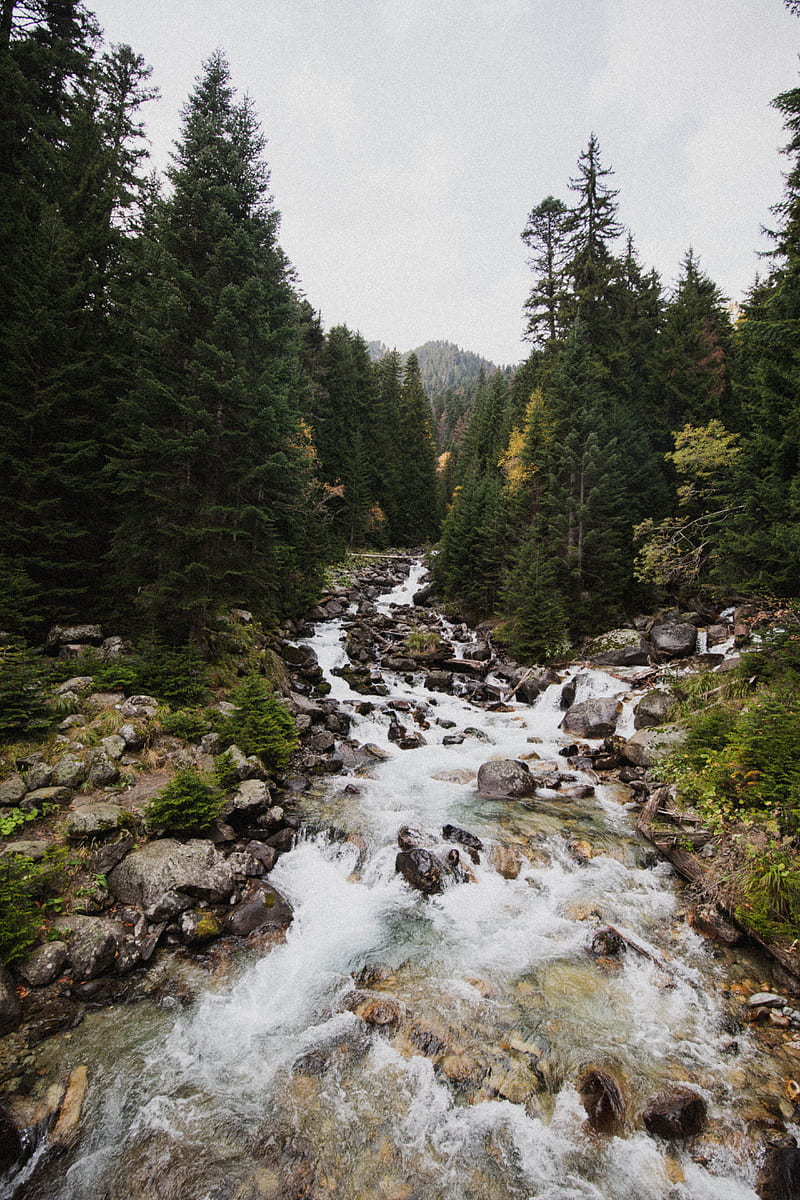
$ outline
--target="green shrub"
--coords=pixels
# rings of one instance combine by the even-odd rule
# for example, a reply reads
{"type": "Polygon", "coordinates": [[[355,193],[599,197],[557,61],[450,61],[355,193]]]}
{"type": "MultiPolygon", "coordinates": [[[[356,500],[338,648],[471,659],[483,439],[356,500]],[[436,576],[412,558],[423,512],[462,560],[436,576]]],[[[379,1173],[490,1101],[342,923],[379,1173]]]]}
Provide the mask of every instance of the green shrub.
{"type": "Polygon", "coordinates": [[[149,693],[170,704],[186,705],[198,703],[205,697],[208,690],[206,675],[206,664],[198,648],[191,644],[175,647],[169,646],[157,639],[152,638],[143,642],[137,656],[138,676],[138,685],[143,692],[149,693]]]}
{"type": "Polygon", "coordinates": [[[223,801],[221,791],[210,775],[193,767],[177,771],[173,778],[150,802],[143,811],[148,827],[166,832],[182,833],[207,829],[220,815],[223,801]]]}
{"type": "Polygon", "coordinates": [[[213,772],[213,778],[222,791],[226,793],[233,790],[239,781],[236,765],[231,754],[227,751],[215,757],[213,772]]]}
{"type": "Polygon", "coordinates": [[[192,742],[199,740],[212,729],[212,721],[207,711],[201,711],[180,709],[165,715],[161,722],[161,727],[164,733],[192,742]]]}
{"type": "Polygon", "coordinates": [[[735,914],[738,920],[768,940],[795,940],[800,934],[800,859],[796,850],[789,845],[752,848],[740,873],[739,886],[740,898],[736,906],[735,914]]]}
{"type": "Polygon", "coordinates": [[[231,699],[238,709],[226,719],[221,730],[222,742],[228,746],[235,744],[246,754],[258,755],[268,770],[283,770],[288,765],[292,751],[298,743],[294,720],[282,703],[274,696],[269,685],[263,678],[254,675],[248,677],[232,694],[231,699]]]}
{"type": "Polygon", "coordinates": [[[63,852],[53,851],[38,863],[24,856],[4,855],[0,860],[0,962],[8,964],[23,957],[35,943],[47,914],[47,904],[62,879],[64,868],[63,852]]]}

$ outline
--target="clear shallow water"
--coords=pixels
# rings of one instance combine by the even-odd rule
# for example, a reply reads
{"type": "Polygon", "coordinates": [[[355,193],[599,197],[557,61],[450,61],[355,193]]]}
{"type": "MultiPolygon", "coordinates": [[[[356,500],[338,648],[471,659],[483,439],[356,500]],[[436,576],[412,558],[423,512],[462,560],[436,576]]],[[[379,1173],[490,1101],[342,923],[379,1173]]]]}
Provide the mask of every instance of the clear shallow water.
{"type": "MultiPolygon", "coordinates": [[[[632,832],[630,818],[608,787],[587,800],[546,799],[529,805],[481,800],[468,778],[487,758],[535,755],[559,762],[559,689],[553,686],[535,705],[494,714],[388,674],[391,696],[425,708],[427,746],[402,752],[388,739],[389,715],[377,710],[362,718],[354,710],[363,699],[329,671],[345,662],[340,621],[320,625],[312,643],[339,699],[353,711],[352,737],[384,748],[393,757],[336,780],[312,805],[318,818],[361,840],[311,836],[281,858],[269,879],[291,900],[296,913],[285,943],[263,953],[245,952],[225,970],[202,980],[195,1003],[180,1013],[146,1004],[98,1012],[52,1049],[66,1066],[87,1062],[91,1085],[85,1135],[73,1158],[44,1182],[21,1186],[17,1195],[58,1200],[119,1200],[142,1196],[193,1200],[315,1198],[426,1200],[597,1198],[607,1200],[754,1200],[755,1143],[750,1140],[742,1085],[759,1057],[745,1036],[733,1056],[722,1030],[722,969],[705,943],[686,926],[671,873],[632,832]],[[394,871],[397,829],[408,823],[436,832],[448,821],[520,852],[524,864],[517,879],[504,879],[483,855],[473,880],[429,900],[410,890],[394,871]],[[649,1098],[673,1081],[690,1083],[706,1097],[711,1115],[708,1133],[691,1150],[670,1148],[642,1132],[639,1114],[649,1098]],[[610,1072],[619,1080],[629,1112],[621,1137],[590,1133],[576,1087],[588,1064],[610,1072]],[[636,938],[666,969],[631,951],[604,970],[587,951],[594,930],[609,921],[636,938]],[[367,1027],[349,1008],[365,997],[392,1000],[401,1019],[383,1030],[367,1027]],[[485,733],[446,747],[443,721],[485,733]],[[594,856],[581,865],[569,849],[574,838],[589,842],[594,856]],[[440,776],[464,771],[461,783],[440,776]]],[[[579,695],[623,693],[629,685],[602,672],[582,672],[579,695]]],[[[418,573],[382,602],[408,604],[418,573]]]]}

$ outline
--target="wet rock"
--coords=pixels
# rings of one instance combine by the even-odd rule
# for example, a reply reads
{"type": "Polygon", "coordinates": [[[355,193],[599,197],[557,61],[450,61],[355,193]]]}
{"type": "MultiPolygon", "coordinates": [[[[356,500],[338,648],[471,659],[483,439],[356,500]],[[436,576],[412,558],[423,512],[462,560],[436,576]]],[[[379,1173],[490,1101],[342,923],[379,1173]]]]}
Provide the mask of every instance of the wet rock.
{"type": "Polygon", "coordinates": [[[260,863],[265,873],[267,873],[273,868],[278,857],[278,851],[273,847],[257,841],[251,841],[247,843],[246,848],[248,852],[256,861],[260,863]]]}
{"type": "Polygon", "coordinates": [[[69,837],[75,839],[101,837],[119,828],[123,818],[122,810],[119,805],[111,803],[96,803],[82,806],[71,813],[66,823],[66,832],[69,837]]]}
{"type": "Polygon", "coordinates": [[[620,1134],[624,1125],[626,1106],[621,1086],[615,1076],[609,1072],[595,1067],[588,1067],[582,1074],[577,1085],[582,1103],[587,1113],[589,1124],[595,1131],[605,1134],[614,1135],[620,1134]]]}
{"type": "Polygon", "coordinates": [[[75,1068],[71,1073],[64,1098],[55,1124],[50,1134],[51,1146],[64,1148],[72,1145],[77,1138],[84,1104],[88,1087],[88,1068],[82,1065],[75,1068]]]}
{"type": "Polygon", "coordinates": [[[667,719],[674,706],[674,698],[667,692],[656,689],[645,694],[634,709],[634,728],[638,730],[644,728],[649,728],[663,724],[667,719]]]}
{"type": "Polygon", "coordinates": [[[0,1175],[6,1172],[21,1158],[23,1151],[23,1146],[20,1133],[5,1108],[0,1107],[0,1175]]]}
{"type": "Polygon", "coordinates": [[[465,738],[463,734],[446,734],[442,740],[442,745],[447,746],[457,746],[463,744],[465,738]]]}
{"type": "Polygon", "coordinates": [[[685,1086],[675,1085],[651,1100],[643,1111],[643,1121],[646,1129],[652,1135],[668,1139],[684,1139],[699,1134],[704,1129],[706,1121],[706,1104],[703,1098],[695,1091],[685,1086]]]}
{"type": "Polygon", "coordinates": [[[480,861],[479,854],[484,848],[481,840],[475,835],[451,824],[446,824],[442,830],[442,835],[445,841],[454,842],[464,846],[470,854],[472,861],[476,863],[480,861]]]}
{"type": "Polygon", "coordinates": [[[400,852],[395,859],[395,869],[412,887],[426,895],[440,894],[449,883],[460,882],[468,878],[460,867],[459,851],[454,849],[446,857],[423,847],[417,846],[400,852]]]}
{"type": "Polygon", "coordinates": [[[222,935],[223,930],[222,923],[216,914],[211,909],[199,910],[193,909],[182,913],[179,920],[179,926],[182,938],[188,945],[201,945],[222,935]]]}
{"type": "Polygon", "coordinates": [[[560,789],[562,796],[568,799],[583,799],[592,797],[595,793],[594,786],[587,784],[574,784],[560,789]]]}
{"type": "Polygon", "coordinates": [[[297,834],[295,830],[290,827],[285,827],[266,839],[266,845],[275,850],[278,854],[285,853],[293,848],[297,839],[297,834]]]}
{"type": "Polygon", "coordinates": [[[0,806],[7,806],[18,805],[28,790],[25,780],[20,774],[15,773],[9,776],[0,783],[0,806]]]}
{"type": "Polygon", "coordinates": [[[453,688],[453,676],[451,672],[443,670],[433,670],[425,678],[424,685],[427,690],[448,693],[452,692],[453,688]]]}
{"type": "Polygon", "coordinates": [[[384,995],[378,996],[369,996],[359,1000],[351,1010],[368,1025],[385,1028],[399,1025],[402,1019],[403,1012],[399,1001],[393,997],[384,995]]]}
{"type": "Polygon", "coordinates": [[[778,1007],[782,1007],[786,1004],[786,1000],[778,994],[766,992],[752,994],[748,999],[747,1003],[750,1008],[761,1007],[769,1008],[778,1007]]]}
{"type": "Polygon", "coordinates": [[[184,843],[171,839],[158,839],[130,854],[108,874],[109,888],[118,900],[141,907],[147,916],[155,916],[159,910],[173,913],[191,907],[186,897],[203,899],[211,903],[223,901],[230,895],[234,885],[233,872],[223,857],[210,841],[197,839],[184,843]]]}
{"type": "Polygon", "coordinates": [[[18,972],[28,985],[32,987],[44,986],[52,982],[59,974],[67,959],[67,944],[62,941],[53,941],[38,947],[29,954],[17,967],[18,972]]]}
{"type": "Polygon", "coordinates": [[[682,622],[655,625],[650,632],[650,641],[654,649],[662,656],[684,658],[694,653],[697,643],[697,630],[694,625],[682,622]]]}
{"type": "Polygon", "coordinates": [[[516,799],[532,796],[536,788],[536,783],[526,763],[517,760],[509,759],[498,759],[482,764],[478,771],[477,786],[479,795],[488,799],[516,799]]]}
{"type": "Polygon", "coordinates": [[[800,1149],[795,1145],[770,1145],[766,1149],[756,1180],[755,1189],[760,1200],[796,1200],[800,1193],[800,1149]]]}
{"type": "Polygon", "coordinates": [[[436,772],[432,777],[434,780],[463,785],[471,782],[477,777],[475,772],[465,768],[454,768],[436,772]]]}
{"type": "Polygon", "coordinates": [[[266,783],[262,780],[254,778],[242,779],[231,799],[225,803],[223,814],[226,819],[233,817],[248,817],[258,813],[269,807],[271,803],[271,793],[266,783]]]}
{"type": "Polygon", "coordinates": [[[638,630],[631,628],[623,628],[606,633],[598,638],[594,639],[585,646],[584,652],[589,661],[598,666],[632,666],[647,665],[649,661],[650,645],[638,630]]]}
{"type": "Polygon", "coordinates": [[[282,894],[266,882],[260,882],[252,888],[248,897],[234,907],[226,917],[223,926],[224,932],[233,936],[246,937],[253,933],[261,933],[269,930],[284,929],[291,923],[293,912],[291,905],[282,894]]]}
{"type": "Polygon", "coordinates": [[[622,709],[617,697],[594,697],[573,705],[566,712],[560,727],[570,733],[587,738],[602,738],[612,735],[616,727],[617,716],[622,709]]]}
{"type": "Polygon", "coordinates": [[[567,846],[567,850],[574,861],[581,865],[587,864],[593,857],[593,850],[591,844],[585,839],[576,838],[568,841],[567,846]]]}
{"type": "Polygon", "coordinates": [[[11,975],[5,967],[0,966],[0,1036],[18,1027],[20,1019],[20,1005],[11,975]]]}
{"type": "Polygon", "coordinates": [[[600,957],[609,957],[616,956],[625,951],[625,944],[619,934],[611,928],[601,928],[593,935],[590,948],[593,955],[600,957]]]}
{"type": "Polygon", "coordinates": [[[516,879],[519,875],[522,864],[522,857],[516,849],[503,845],[497,844],[491,847],[489,854],[489,861],[494,870],[504,878],[508,880],[516,879]]]}

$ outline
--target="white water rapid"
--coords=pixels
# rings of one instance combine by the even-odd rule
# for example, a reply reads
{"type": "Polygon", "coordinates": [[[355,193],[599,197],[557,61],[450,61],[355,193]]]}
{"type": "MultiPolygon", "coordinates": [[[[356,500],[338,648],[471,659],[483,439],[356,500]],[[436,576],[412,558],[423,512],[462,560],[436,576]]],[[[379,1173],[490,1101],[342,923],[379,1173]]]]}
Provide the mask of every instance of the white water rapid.
{"type": "MultiPolygon", "coordinates": [[[[747,1035],[733,1039],[724,1032],[723,967],[711,947],[687,927],[673,874],[633,832],[632,820],[613,788],[600,786],[589,799],[569,800],[555,792],[525,803],[481,800],[473,776],[489,757],[556,759],[561,746],[559,688],[552,687],[534,704],[494,713],[387,672],[390,694],[360,716],[365,701],[331,670],[345,663],[343,619],[321,623],[310,641],[338,700],[354,715],[351,736],[390,756],[330,782],[315,802],[318,825],[335,827],[339,834],[310,836],[280,858],[269,879],[295,906],[286,941],[255,957],[246,953],[203,982],[205,992],[185,1010],[144,1003],[93,1013],[59,1048],[66,1065],[88,1062],[91,1085],[82,1141],[58,1179],[48,1178],[46,1200],[235,1200],[754,1200],[755,1154],[744,1092],[757,1055],[747,1035]],[[519,852],[524,863],[516,880],[501,876],[484,853],[471,881],[425,899],[394,873],[398,830],[406,823],[439,833],[446,822],[519,852]],[[649,1099],[673,1083],[689,1084],[707,1100],[708,1132],[687,1144],[662,1142],[644,1132],[640,1115],[649,1099]],[[579,1094],[580,1077],[590,1066],[614,1075],[625,1099],[626,1116],[617,1136],[592,1133],[579,1094]],[[388,739],[390,699],[424,709],[426,746],[402,751],[388,739]],[[588,949],[593,933],[610,922],[648,951],[600,963],[588,949]],[[361,994],[393,1003],[400,1019],[378,1029],[351,1012],[361,994]],[[466,734],[460,745],[443,744],[448,731],[466,734]]],[[[624,693],[629,685],[607,673],[583,671],[580,692],[624,693]]],[[[422,570],[416,566],[411,577],[378,604],[385,612],[409,602],[422,570]]],[[[14,1195],[40,1200],[23,1182],[14,1195]]]]}

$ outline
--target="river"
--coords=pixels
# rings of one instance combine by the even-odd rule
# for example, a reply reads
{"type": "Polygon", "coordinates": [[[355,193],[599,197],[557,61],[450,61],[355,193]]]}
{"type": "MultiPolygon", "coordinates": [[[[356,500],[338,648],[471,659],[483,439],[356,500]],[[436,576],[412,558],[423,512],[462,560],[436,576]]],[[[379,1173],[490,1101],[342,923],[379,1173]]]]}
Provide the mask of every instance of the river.
{"type": "MultiPolygon", "coordinates": [[[[585,800],[546,794],[526,803],[481,800],[472,776],[491,757],[555,759],[564,741],[556,686],[534,704],[494,713],[386,672],[391,694],[362,715],[363,701],[333,669],[344,664],[343,619],[319,623],[311,640],[336,699],[353,714],[352,736],[388,756],[330,782],[305,804],[312,827],[337,830],[307,836],[279,860],[269,879],[295,906],[286,941],[265,953],[239,952],[212,971],[186,967],[195,999],[183,1008],[175,997],[101,1010],[41,1049],[44,1066],[88,1064],[91,1087],[78,1150],[43,1174],[33,1161],[10,1193],[25,1200],[162,1200],[753,1200],[757,1153],[765,1138],[757,1122],[779,1107],[780,1083],[752,1032],[731,1030],[728,993],[732,979],[762,979],[765,967],[715,947],[692,931],[685,918],[686,896],[668,866],[638,837],[619,789],[601,785],[585,800]],[[472,880],[425,899],[395,873],[398,829],[407,824],[439,833],[447,822],[518,853],[523,865],[516,879],[501,876],[483,852],[472,880]],[[644,1132],[640,1114],[651,1097],[676,1083],[689,1085],[706,1101],[707,1132],[685,1143],[667,1143],[644,1132]],[[617,1080],[625,1109],[615,1136],[590,1130],[579,1087],[592,1069],[617,1080]],[[426,745],[402,751],[388,737],[387,699],[424,711],[426,745]],[[599,960],[589,949],[594,933],[610,922],[648,951],[599,960]],[[383,1026],[366,1023],[352,1010],[379,1002],[389,1016],[383,1026]],[[457,746],[443,743],[454,732],[466,735],[457,746]]],[[[624,692],[629,685],[608,673],[582,672],[582,692],[624,692]]],[[[380,600],[384,612],[409,603],[422,569],[415,567],[410,578],[380,600]]]]}

